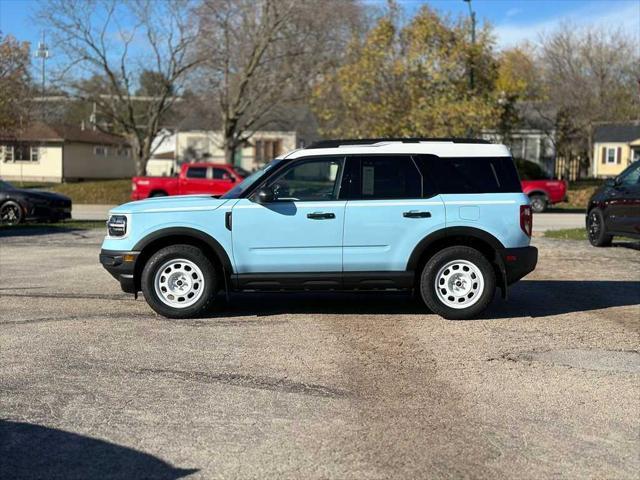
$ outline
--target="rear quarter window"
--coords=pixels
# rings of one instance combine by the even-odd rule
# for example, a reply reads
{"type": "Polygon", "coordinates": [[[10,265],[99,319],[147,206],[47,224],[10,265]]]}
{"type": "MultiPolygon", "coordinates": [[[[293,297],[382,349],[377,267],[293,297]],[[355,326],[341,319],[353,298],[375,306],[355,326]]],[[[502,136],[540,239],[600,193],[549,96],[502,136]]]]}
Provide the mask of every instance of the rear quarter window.
{"type": "Polygon", "coordinates": [[[521,186],[517,171],[511,157],[453,157],[445,158],[429,155],[417,156],[418,164],[424,176],[430,179],[439,193],[445,194],[512,193],[521,192],[521,186]]]}

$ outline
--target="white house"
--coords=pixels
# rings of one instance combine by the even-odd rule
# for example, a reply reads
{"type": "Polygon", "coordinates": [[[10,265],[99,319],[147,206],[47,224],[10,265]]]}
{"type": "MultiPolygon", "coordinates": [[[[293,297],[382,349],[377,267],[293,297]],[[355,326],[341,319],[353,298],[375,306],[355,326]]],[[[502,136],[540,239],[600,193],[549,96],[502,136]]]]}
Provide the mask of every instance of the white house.
{"type": "Polygon", "coordinates": [[[19,180],[57,182],[90,179],[102,179],[131,177],[136,172],[130,147],[122,137],[79,127],[45,124],[36,122],[16,134],[0,134],[0,178],[8,180],[19,180]]]}

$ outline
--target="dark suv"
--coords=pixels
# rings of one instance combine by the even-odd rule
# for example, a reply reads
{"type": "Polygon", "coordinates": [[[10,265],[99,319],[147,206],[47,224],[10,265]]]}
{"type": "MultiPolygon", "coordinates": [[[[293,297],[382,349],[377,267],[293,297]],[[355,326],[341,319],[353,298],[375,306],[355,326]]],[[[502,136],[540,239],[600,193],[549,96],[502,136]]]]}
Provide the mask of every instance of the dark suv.
{"type": "Polygon", "coordinates": [[[586,225],[589,241],[593,246],[610,246],[613,236],[622,236],[640,239],[640,162],[634,162],[617,177],[610,179],[592,195],[587,206],[586,225]]]}

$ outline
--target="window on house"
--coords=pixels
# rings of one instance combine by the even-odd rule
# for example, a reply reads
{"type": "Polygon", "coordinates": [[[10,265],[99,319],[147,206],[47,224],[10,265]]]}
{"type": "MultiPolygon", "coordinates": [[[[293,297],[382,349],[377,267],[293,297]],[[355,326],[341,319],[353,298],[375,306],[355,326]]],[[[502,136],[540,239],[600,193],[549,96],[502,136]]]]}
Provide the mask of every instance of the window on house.
{"type": "Polygon", "coordinates": [[[33,162],[38,162],[39,160],[39,151],[38,147],[31,147],[30,152],[30,160],[33,162]]]}
{"type": "Polygon", "coordinates": [[[108,152],[108,147],[104,146],[95,146],[94,149],[94,155],[99,156],[107,156],[108,152]]]}
{"type": "Polygon", "coordinates": [[[616,162],[616,148],[608,148],[607,151],[607,163],[609,163],[611,164],[616,162]]]}
{"type": "Polygon", "coordinates": [[[281,154],[282,148],[282,139],[261,139],[255,141],[255,163],[259,165],[263,164],[281,154]]]}

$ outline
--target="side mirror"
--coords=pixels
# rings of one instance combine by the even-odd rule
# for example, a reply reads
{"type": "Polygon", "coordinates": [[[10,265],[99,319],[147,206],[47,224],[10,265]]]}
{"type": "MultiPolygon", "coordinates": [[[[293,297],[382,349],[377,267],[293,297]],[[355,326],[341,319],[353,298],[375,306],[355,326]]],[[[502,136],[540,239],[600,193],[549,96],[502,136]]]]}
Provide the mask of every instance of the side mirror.
{"type": "Polygon", "coordinates": [[[268,203],[272,202],[276,199],[276,195],[271,187],[263,187],[258,191],[256,197],[259,204],[268,203]]]}
{"type": "Polygon", "coordinates": [[[608,187],[612,188],[618,185],[618,181],[617,177],[613,178],[609,178],[605,181],[605,185],[608,187]]]}

